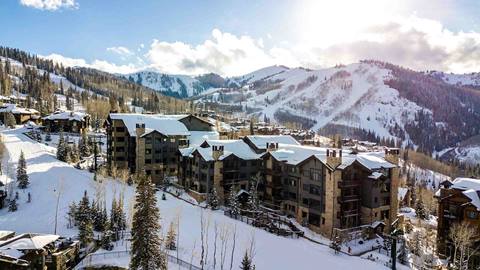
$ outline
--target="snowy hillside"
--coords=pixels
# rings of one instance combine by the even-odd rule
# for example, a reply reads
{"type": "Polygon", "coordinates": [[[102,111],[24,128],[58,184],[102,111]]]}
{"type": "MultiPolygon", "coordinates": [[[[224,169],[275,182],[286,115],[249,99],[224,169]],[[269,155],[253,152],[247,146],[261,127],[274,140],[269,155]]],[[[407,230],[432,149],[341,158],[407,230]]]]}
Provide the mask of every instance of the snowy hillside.
{"type": "MultiPolygon", "coordinates": [[[[19,190],[18,211],[12,213],[4,209],[0,210],[0,227],[4,230],[13,230],[19,233],[27,232],[54,233],[55,208],[58,192],[60,192],[59,203],[58,226],[57,233],[64,236],[76,236],[78,231],[74,228],[67,228],[67,217],[68,206],[71,202],[80,200],[85,189],[93,199],[98,193],[105,194],[106,201],[110,202],[114,195],[122,192],[125,196],[125,208],[129,212],[134,194],[134,188],[113,180],[106,180],[102,183],[92,181],[93,175],[86,171],[78,170],[67,164],[56,160],[54,153],[56,149],[31,140],[22,134],[22,129],[4,130],[1,134],[7,150],[7,155],[3,159],[4,168],[10,168],[6,175],[13,176],[20,151],[24,152],[27,162],[27,170],[31,184],[26,190],[19,190]],[[32,203],[25,202],[29,191],[32,196],[32,203]]],[[[203,210],[199,207],[192,205],[168,195],[166,200],[162,200],[160,191],[158,195],[158,204],[162,218],[163,230],[167,230],[169,222],[179,219],[179,256],[186,261],[192,261],[195,265],[199,265],[200,244],[200,218],[202,214],[206,217],[210,225],[207,234],[209,254],[213,254],[214,229],[218,226],[220,230],[230,230],[229,236],[235,229],[237,234],[237,240],[233,264],[233,269],[238,269],[242,257],[246,249],[250,247],[251,239],[255,239],[255,254],[254,261],[258,269],[309,269],[321,262],[323,266],[329,269],[388,269],[381,264],[357,257],[341,254],[336,256],[329,247],[311,242],[301,238],[297,239],[281,237],[229,218],[220,211],[203,210]]],[[[8,177],[3,176],[2,181],[10,181],[8,177]]],[[[207,265],[213,263],[208,260],[207,265]]],[[[230,240],[228,245],[232,245],[230,240]]]]}
{"type": "MultiPolygon", "coordinates": [[[[262,119],[267,118],[273,121],[284,123],[288,122],[301,123],[303,127],[332,133],[326,134],[349,133],[349,129],[360,130],[364,133],[371,131],[379,138],[400,139],[405,145],[409,144],[431,152],[447,148],[478,134],[480,102],[480,92],[470,90],[448,84],[437,78],[390,64],[376,61],[363,61],[359,63],[318,70],[311,70],[300,68],[290,69],[276,66],[267,68],[241,77],[246,86],[235,89],[223,89],[206,93],[198,98],[199,102],[214,102],[238,108],[250,115],[255,115],[262,119]]],[[[349,136],[353,134],[343,134],[349,136]]]]}
{"type": "Polygon", "coordinates": [[[415,113],[423,108],[404,98],[400,97],[398,91],[385,85],[384,81],[389,75],[389,71],[369,64],[353,64],[345,67],[316,70],[309,70],[300,68],[290,69],[279,67],[273,67],[245,76],[245,80],[250,83],[249,89],[240,89],[236,92],[224,93],[223,103],[237,103],[236,95],[242,94],[247,97],[243,105],[254,110],[261,120],[264,115],[271,119],[281,120],[292,115],[312,120],[309,128],[316,130],[328,124],[338,124],[370,130],[375,130],[381,137],[391,137],[390,129],[397,127],[403,128],[406,123],[414,120],[415,113]]]}
{"type": "Polygon", "coordinates": [[[452,73],[448,73],[436,71],[433,71],[426,73],[437,78],[441,79],[448,84],[475,87],[474,88],[480,87],[480,73],[457,74],[452,73]]]}

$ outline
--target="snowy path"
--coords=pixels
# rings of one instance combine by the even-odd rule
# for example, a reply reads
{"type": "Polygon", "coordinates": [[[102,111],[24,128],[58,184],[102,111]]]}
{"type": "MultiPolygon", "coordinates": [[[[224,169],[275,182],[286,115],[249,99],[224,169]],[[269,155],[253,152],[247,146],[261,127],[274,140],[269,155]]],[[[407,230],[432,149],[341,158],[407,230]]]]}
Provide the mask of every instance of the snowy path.
{"type": "MultiPolygon", "coordinates": [[[[9,155],[4,161],[4,165],[10,162],[15,164],[22,150],[25,154],[27,161],[27,169],[31,184],[27,190],[20,192],[19,210],[13,213],[7,212],[7,208],[0,210],[0,230],[13,230],[19,233],[28,232],[53,233],[54,227],[56,198],[54,190],[62,186],[62,193],[59,202],[58,229],[57,233],[65,236],[76,235],[76,229],[68,229],[65,216],[70,202],[80,200],[85,189],[90,195],[90,199],[95,197],[95,184],[90,173],[76,169],[71,166],[57,160],[52,152],[52,148],[33,141],[23,135],[21,130],[16,130],[6,130],[1,133],[9,155]],[[32,195],[32,203],[26,203],[26,195],[29,191],[32,195]]],[[[254,235],[255,241],[255,251],[254,262],[258,269],[316,269],[320,268],[325,269],[387,269],[385,266],[356,257],[352,257],[345,255],[334,255],[330,248],[312,243],[304,239],[292,239],[279,237],[241,222],[233,220],[223,215],[221,211],[204,210],[204,216],[210,220],[210,226],[208,231],[209,265],[213,257],[214,223],[222,227],[228,227],[231,231],[236,226],[237,234],[237,242],[234,259],[234,270],[238,267],[245,251],[250,245],[250,240],[254,235]]],[[[180,258],[189,261],[194,249],[194,264],[198,265],[201,250],[200,237],[200,220],[201,212],[200,208],[189,204],[168,195],[165,201],[161,200],[161,193],[158,193],[158,204],[162,218],[163,231],[167,230],[170,223],[179,217],[180,221],[179,241],[181,249],[180,258]]],[[[109,203],[113,194],[118,194],[123,188],[125,195],[125,209],[129,210],[129,203],[133,200],[134,192],[132,187],[124,186],[115,181],[104,181],[106,199],[109,203]]],[[[230,251],[229,247],[226,265],[230,263],[230,251]]],[[[14,176],[15,168],[11,166],[11,175],[14,176]]],[[[227,243],[231,246],[231,240],[227,243]]]]}

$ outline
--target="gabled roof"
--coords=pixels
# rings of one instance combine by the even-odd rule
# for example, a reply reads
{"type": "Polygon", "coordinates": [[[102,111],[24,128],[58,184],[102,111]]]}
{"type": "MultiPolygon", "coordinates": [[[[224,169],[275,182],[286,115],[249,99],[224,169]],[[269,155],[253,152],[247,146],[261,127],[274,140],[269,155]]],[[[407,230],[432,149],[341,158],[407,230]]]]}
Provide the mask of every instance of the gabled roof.
{"type": "MultiPolygon", "coordinates": [[[[286,144],[279,144],[278,150],[269,152],[276,160],[284,162],[291,165],[297,165],[313,156],[318,160],[327,165],[327,148],[309,146],[286,144]]],[[[383,168],[394,168],[397,166],[389,162],[384,159],[384,152],[364,152],[356,154],[347,153],[344,149],[342,159],[342,163],[336,168],[340,169],[344,169],[356,162],[371,171],[383,168]]]]}
{"type": "Polygon", "coordinates": [[[246,143],[241,140],[206,140],[201,146],[193,147],[189,149],[184,149],[179,152],[185,156],[189,156],[194,153],[198,153],[206,161],[214,161],[212,146],[223,146],[224,149],[223,154],[219,158],[220,161],[232,155],[244,160],[250,160],[259,159],[261,155],[254,152],[246,143]]]}
{"type": "Polygon", "coordinates": [[[8,104],[8,103],[1,106],[0,107],[0,112],[9,112],[13,114],[39,114],[39,112],[37,110],[33,109],[28,109],[21,107],[20,107],[15,104],[8,104]]]}
{"type": "Polygon", "coordinates": [[[136,124],[145,124],[145,128],[149,130],[155,130],[162,134],[167,136],[184,135],[191,135],[184,124],[178,120],[179,116],[177,115],[170,116],[166,115],[157,115],[135,114],[111,113],[109,117],[114,120],[121,120],[125,125],[130,135],[130,136],[136,137],[136,124]]]}
{"type": "Polygon", "coordinates": [[[0,244],[0,253],[3,250],[13,250],[11,249],[18,250],[38,250],[55,241],[60,237],[58,235],[40,234],[22,234],[6,241],[0,244]]]}
{"type": "Polygon", "coordinates": [[[57,111],[49,115],[42,118],[42,119],[47,120],[63,120],[76,121],[80,121],[78,122],[84,121],[85,117],[89,115],[88,114],[80,112],[65,110],[67,111],[57,111]]]}
{"type": "Polygon", "coordinates": [[[470,198],[470,203],[476,207],[479,212],[480,210],[480,195],[479,197],[480,189],[480,179],[468,178],[456,178],[450,188],[459,189],[457,190],[462,190],[462,192],[469,200],[470,198]]]}
{"type": "Polygon", "coordinates": [[[258,149],[266,150],[266,144],[269,143],[289,144],[296,145],[300,145],[300,143],[291,136],[289,135],[249,135],[244,137],[247,141],[248,140],[258,149]]]}

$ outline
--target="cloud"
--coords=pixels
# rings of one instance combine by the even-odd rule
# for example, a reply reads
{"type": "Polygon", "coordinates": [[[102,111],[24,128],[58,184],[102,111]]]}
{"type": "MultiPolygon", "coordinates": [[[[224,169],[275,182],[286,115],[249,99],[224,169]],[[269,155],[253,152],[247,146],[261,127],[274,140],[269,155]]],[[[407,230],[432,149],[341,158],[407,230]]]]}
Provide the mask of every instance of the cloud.
{"type": "Polygon", "coordinates": [[[125,74],[132,73],[141,69],[133,64],[122,65],[118,65],[102,60],[95,60],[89,64],[86,60],[77,58],[71,58],[67,57],[57,54],[51,54],[46,56],[40,56],[40,57],[52,60],[56,63],[61,63],[66,66],[73,67],[83,67],[92,68],[112,73],[116,73],[125,74]]]}
{"type": "Polygon", "coordinates": [[[163,72],[189,74],[197,74],[209,72],[215,72],[224,75],[237,75],[252,71],[254,69],[276,64],[276,58],[265,49],[261,40],[257,40],[248,36],[238,36],[228,33],[222,33],[219,29],[214,29],[211,34],[211,38],[198,45],[193,45],[181,42],[169,42],[154,40],[145,56],[147,60],[152,64],[149,66],[163,72]]]}
{"type": "MultiPolygon", "coordinates": [[[[317,42],[313,39],[309,42],[292,41],[269,48],[264,46],[262,39],[255,39],[249,36],[239,36],[214,29],[210,38],[197,45],[180,42],[169,42],[154,40],[145,56],[148,67],[163,72],[181,74],[196,74],[212,72],[230,76],[248,73],[256,69],[275,64],[281,64],[289,66],[303,66],[309,68],[323,68],[332,66],[339,63],[349,64],[364,59],[375,59],[387,61],[417,70],[433,69],[460,73],[480,71],[480,32],[453,32],[447,29],[439,21],[410,16],[412,17],[396,18],[367,26],[352,39],[344,39],[325,46],[325,41],[317,42]]],[[[328,40],[328,35],[323,38],[328,40]]]]}
{"type": "Polygon", "coordinates": [[[44,10],[54,11],[63,8],[78,8],[78,3],[74,0],[20,0],[20,3],[25,6],[34,8],[44,10]]]}
{"type": "Polygon", "coordinates": [[[110,47],[106,49],[107,51],[115,53],[122,56],[130,56],[134,54],[134,53],[129,50],[128,48],[122,46],[119,46],[115,47],[110,47]]]}
{"type": "Polygon", "coordinates": [[[389,62],[417,70],[439,70],[459,73],[476,72],[480,71],[480,32],[454,32],[446,29],[439,21],[412,16],[387,20],[369,25],[356,34],[354,38],[333,42],[326,46],[324,41],[316,43],[314,39],[310,42],[289,40],[288,42],[278,42],[275,46],[267,47],[262,40],[246,35],[240,36],[214,29],[210,37],[197,45],[178,41],[172,42],[153,40],[150,46],[145,46],[146,51],[145,55],[139,55],[121,46],[106,49],[119,55],[130,64],[120,65],[101,60],[96,60],[89,63],[82,59],[75,59],[53,54],[47,57],[70,66],[82,66],[95,68],[114,73],[129,73],[144,69],[148,69],[173,74],[184,74],[195,75],[211,72],[226,76],[242,75],[267,66],[280,64],[292,67],[323,68],[330,67],[338,63],[349,64],[365,59],[375,59],[389,62]]]}

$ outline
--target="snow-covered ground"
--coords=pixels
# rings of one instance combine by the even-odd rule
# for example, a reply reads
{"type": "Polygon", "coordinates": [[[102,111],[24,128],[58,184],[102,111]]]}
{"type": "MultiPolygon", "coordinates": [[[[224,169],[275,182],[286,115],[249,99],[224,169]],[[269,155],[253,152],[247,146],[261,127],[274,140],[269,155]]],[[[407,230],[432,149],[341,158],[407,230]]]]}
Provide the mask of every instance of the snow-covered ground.
{"type": "MultiPolygon", "coordinates": [[[[31,183],[27,190],[17,190],[20,196],[18,210],[12,213],[4,209],[0,210],[0,229],[16,231],[18,233],[30,232],[47,233],[53,233],[55,225],[55,209],[57,197],[60,191],[57,233],[64,236],[74,236],[78,231],[74,228],[67,228],[66,213],[71,202],[80,200],[85,189],[91,198],[95,198],[96,190],[104,193],[108,205],[114,195],[123,192],[125,199],[125,208],[127,212],[131,211],[134,197],[134,188],[113,180],[106,180],[101,184],[93,181],[93,175],[86,171],[78,170],[67,164],[57,160],[52,152],[52,147],[30,140],[27,136],[23,135],[24,129],[0,131],[7,150],[3,160],[4,171],[10,178],[1,178],[5,181],[11,181],[15,174],[15,167],[21,151],[23,151],[27,160],[27,170],[31,183]],[[28,191],[32,196],[32,203],[26,203],[28,191]]],[[[251,239],[255,239],[254,262],[258,269],[315,269],[320,265],[326,269],[387,269],[384,265],[359,258],[342,254],[334,255],[333,251],[326,246],[316,244],[303,239],[292,239],[277,236],[227,217],[220,211],[203,210],[199,207],[167,195],[167,200],[161,200],[162,192],[158,192],[158,204],[162,218],[163,232],[167,231],[169,223],[179,219],[179,234],[180,258],[189,261],[193,253],[193,263],[198,265],[201,252],[200,237],[200,222],[202,214],[209,222],[208,237],[209,262],[210,266],[213,252],[214,232],[215,223],[221,229],[232,231],[236,228],[237,234],[233,268],[237,270],[246,249],[250,247],[251,239]]],[[[228,245],[233,244],[230,238],[228,245]]]]}

